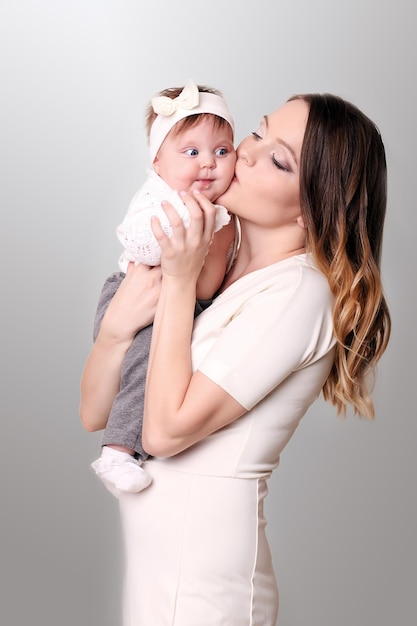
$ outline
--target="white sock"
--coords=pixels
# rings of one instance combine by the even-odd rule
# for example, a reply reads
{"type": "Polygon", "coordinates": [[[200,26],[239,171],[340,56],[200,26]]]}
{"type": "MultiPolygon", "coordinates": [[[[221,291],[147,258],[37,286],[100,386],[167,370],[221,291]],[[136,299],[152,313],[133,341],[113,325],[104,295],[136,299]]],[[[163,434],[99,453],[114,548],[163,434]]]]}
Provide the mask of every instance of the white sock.
{"type": "Polygon", "coordinates": [[[135,460],[133,456],[127,452],[115,449],[107,445],[103,445],[101,455],[102,458],[119,460],[120,461],[132,459],[135,460]]]}
{"type": "Polygon", "coordinates": [[[104,484],[109,483],[121,491],[132,493],[139,492],[151,483],[151,479],[147,472],[141,467],[141,463],[128,453],[105,446],[103,446],[101,456],[95,461],[91,465],[96,474],[103,480],[104,484]]]}

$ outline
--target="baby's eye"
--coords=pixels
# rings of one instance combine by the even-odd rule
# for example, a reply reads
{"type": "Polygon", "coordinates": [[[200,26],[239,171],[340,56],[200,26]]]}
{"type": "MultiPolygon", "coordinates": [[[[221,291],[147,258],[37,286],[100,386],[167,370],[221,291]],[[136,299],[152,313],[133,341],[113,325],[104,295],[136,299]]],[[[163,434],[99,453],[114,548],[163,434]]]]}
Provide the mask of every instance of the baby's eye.
{"type": "Polygon", "coordinates": [[[216,156],[223,156],[227,154],[228,154],[228,149],[224,147],[220,148],[218,148],[215,152],[216,156]]]}
{"type": "Polygon", "coordinates": [[[195,148],[190,148],[186,150],[185,153],[186,154],[190,156],[197,156],[198,154],[198,150],[195,148]]]}

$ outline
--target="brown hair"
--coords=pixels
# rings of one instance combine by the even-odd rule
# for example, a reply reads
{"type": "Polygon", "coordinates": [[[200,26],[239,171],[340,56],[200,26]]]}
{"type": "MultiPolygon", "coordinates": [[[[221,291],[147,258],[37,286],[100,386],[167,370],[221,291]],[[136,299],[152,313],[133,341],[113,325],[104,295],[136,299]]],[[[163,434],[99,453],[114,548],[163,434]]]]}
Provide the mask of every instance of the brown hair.
{"type": "MultiPolygon", "coordinates": [[[[186,129],[194,126],[207,117],[215,118],[214,123],[216,128],[221,128],[226,125],[230,127],[229,123],[222,117],[209,113],[198,113],[200,114],[191,115],[182,119],[177,122],[170,132],[175,135],[180,133],[186,129]]],[[[149,142],[150,130],[152,125],[157,116],[157,115],[153,110],[151,102],[149,102],[145,111],[145,128],[149,142]]],[[[164,96],[173,99],[179,96],[185,87],[173,87],[162,90],[155,95],[158,96],[164,96]]],[[[211,93],[223,97],[223,94],[217,89],[203,85],[197,85],[198,89],[200,93],[211,93]]]]}
{"type": "Polygon", "coordinates": [[[337,341],[334,365],[323,388],[323,396],[337,407],[338,413],[345,414],[348,403],[359,416],[374,417],[374,408],[370,393],[368,375],[373,372],[388,343],[391,327],[390,315],[383,292],[380,269],[383,229],[387,200],[387,175],[385,151],[380,133],[374,123],[355,106],[339,97],[328,94],[306,94],[295,96],[289,100],[302,99],[309,105],[309,114],[301,153],[300,176],[301,208],[307,235],[307,247],[326,276],[335,299],[333,314],[334,329],[337,341]]]}

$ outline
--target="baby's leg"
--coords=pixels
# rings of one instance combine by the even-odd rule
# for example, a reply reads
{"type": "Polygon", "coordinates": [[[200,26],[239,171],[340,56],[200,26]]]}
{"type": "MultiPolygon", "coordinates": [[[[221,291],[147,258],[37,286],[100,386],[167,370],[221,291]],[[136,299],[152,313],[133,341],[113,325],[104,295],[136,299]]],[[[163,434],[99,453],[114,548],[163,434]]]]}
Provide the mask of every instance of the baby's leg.
{"type": "MultiPolygon", "coordinates": [[[[141,439],[146,373],[152,330],[151,325],[140,331],[136,336],[129,349],[122,365],[120,389],[113,403],[102,441],[102,455],[92,463],[92,468],[105,484],[108,483],[120,490],[130,492],[138,492],[150,484],[150,478],[141,466],[147,455],[143,449],[141,439]]],[[[107,307],[124,277],[123,273],[113,275],[106,282],[102,291],[97,309],[94,334],[95,338],[107,307]]]]}
{"type": "Polygon", "coordinates": [[[136,452],[132,449],[126,446],[114,444],[107,444],[107,447],[120,452],[129,454],[130,456],[134,456],[136,452]]]}
{"type": "Polygon", "coordinates": [[[152,327],[148,326],[137,334],[125,357],[122,367],[120,389],[113,404],[103,438],[102,456],[91,465],[97,475],[121,491],[132,492],[138,492],[150,484],[150,478],[141,466],[141,461],[133,457],[137,456],[144,461],[147,457],[141,443],[146,373],[152,331],[152,327]]]}

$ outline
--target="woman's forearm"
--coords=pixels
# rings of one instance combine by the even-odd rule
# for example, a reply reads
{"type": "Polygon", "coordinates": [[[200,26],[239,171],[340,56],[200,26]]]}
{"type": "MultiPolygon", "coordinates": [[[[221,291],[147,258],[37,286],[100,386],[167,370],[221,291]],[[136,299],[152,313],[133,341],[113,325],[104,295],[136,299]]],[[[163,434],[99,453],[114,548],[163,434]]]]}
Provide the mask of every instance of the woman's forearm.
{"type": "Polygon", "coordinates": [[[182,283],[174,279],[166,278],[163,282],[158,306],[154,322],[150,355],[148,367],[143,427],[144,445],[146,450],[146,442],[151,445],[154,437],[158,439],[172,436],[172,431],[176,431],[176,421],[187,391],[192,375],[191,352],[191,339],[194,317],[195,293],[195,283],[182,283]]]}
{"type": "Polygon", "coordinates": [[[81,394],[80,408],[79,410],[82,424],[87,431],[97,431],[105,428],[114,399],[120,389],[120,379],[122,362],[130,345],[130,341],[122,342],[113,340],[99,333],[85,365],[81,380],[80,390],[81,394]]]}
{"type": "Polygon", "coordinates": [[[123,360],[137,332],[152,322],[159,296],[161,276],[160,268],[129,264],[126,275],[109,303],[100,325],[100,330],[87,360],[81,380],[81,390],[80,415],[83,426],[89,431],[101,430],[106,426],[113,402],[120,388],[121,372],[123,360]]]}
{"type": "MultiPolygon", "coordinates": [[[[168,237],[157,220],[153,219],[153,231],[163,251],[161,262],[162,281],[158,304],[155,314],[147,376],[143,425],[143,446],[152,455],[171,453],[177,449],[175,443],[180,441],[194,429],[190,413],[194,415],[195,402],[189,403],[189,388],[193,378],[191,354],[191,337],[193,328],[197,281],[213,236],[215,212],[214,206],[202,195],[198,200],[186,194],[182,194],[191,216],[190,226],[186,229],[173,207],[167,204],[164,208],[173,230],[172,236],[168,237]]],[[[195,197],[199,196],[195,190],[195,197]]]]}

